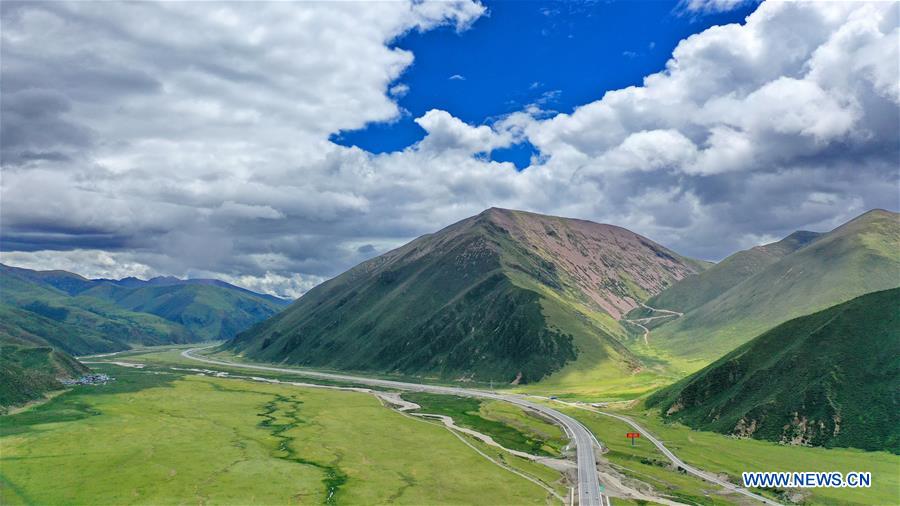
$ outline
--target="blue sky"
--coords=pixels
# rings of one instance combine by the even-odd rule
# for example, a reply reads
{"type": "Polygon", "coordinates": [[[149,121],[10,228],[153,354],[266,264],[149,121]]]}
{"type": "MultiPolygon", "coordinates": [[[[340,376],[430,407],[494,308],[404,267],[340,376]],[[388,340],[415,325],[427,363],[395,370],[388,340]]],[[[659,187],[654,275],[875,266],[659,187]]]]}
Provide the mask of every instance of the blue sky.
{"type": "MultiPolygon", "coordinates": [[[[492,1],[483,3],[489,11],[467,30],[459,32],[449,25],[426,32],[412,31],[392,45],[415,53],[415,62],[392,84],[408,86],[408,92],[397,99],[405,113],[394,121],[372,123],[362,130],[343,131],[331,137],[334,142],[347,146],[356,146],[375,153],[401,150],[422,139],[426,132],[412,120],[432,109],[441,109],[470,124],[489,124],[501,117],[534,104],[546,110],[568,113],[576,107],[601,98],[606,91],[641,84],[644,76],[662,70],[678,42],[713,25],[742,22],[756,7],[755,3],[745,3],[730,11],[714,13],[688,13],[674,2],[654,1],[584,2],[492,1]]],[[[494,150],[491,159],[514,162],[519,169],[526,167],[534,150],[527,141],[511,147],[494,150]]]]}

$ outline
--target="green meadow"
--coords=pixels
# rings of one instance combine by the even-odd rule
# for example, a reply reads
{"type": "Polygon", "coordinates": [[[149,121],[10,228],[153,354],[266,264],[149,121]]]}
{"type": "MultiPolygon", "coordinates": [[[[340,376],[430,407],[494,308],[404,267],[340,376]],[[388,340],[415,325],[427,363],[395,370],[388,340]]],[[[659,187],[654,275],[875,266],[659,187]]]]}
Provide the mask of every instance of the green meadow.
{"type": "Polygon", "coordinates": [[[500,401],[486,401],[465,397],[416,392],[402,394],[403,399],[420,404],[422,413],[437,414],[451,417],[458,426],[468,428],[490,436],[499,444],[507,448],[540,456],[559,457],[562,449],[568,442],[561,429],[552,424],[528,414],[514,405],[500,401]]]}
{"type": "MultiPolygon", "coordinates": [[[[3,418],[0,427],[0,504],[173,504],[177,503],[222,504],[357,504],[366,503],[429,504],[438,503],[543,504],[555,500],[546,489],[486,459],[442,426],[392,411],[369,394],[263,383],[180,372],[153,366],[140,370],[111,365],[94,365],[94,369],[112,374],[117,380],[104,386],[80,386],[33,409],[3,418]]],[[[554,476],[541,469],[545,481],[554,482],[554,476]]]]}
{"type": "MultiPolygon", "coordinates": [[[[873,474],[872,488],[812,488],[801,491],[761,490],[755,491],[786,503],[785,494],[797,494],[794,498],[803,504],[830,505],[900,505],[900,457],[884,452],[869,452],[852,449],[832,449],[783,445],[766,441],[736,438],[712,432],[697,431],[679,424],[667,424],[660,419],[657,411],[630,410],[624,413],[649,430],[673,452],[687,463],[706,471],[725,476],[738,485],[743,471],[867,471],[873,474]]],[[[633,448],[624,433],[634,431],[630,426],[616,419],[576,408],[560,408],[583,423],[611,450],[604,456],[628,474],[651,484],[661,492],[695,504],[719,504],[726,501],[718,488],[703,481],[672,469],[663,455],[646,439],[639,439],[633,448]]]]}

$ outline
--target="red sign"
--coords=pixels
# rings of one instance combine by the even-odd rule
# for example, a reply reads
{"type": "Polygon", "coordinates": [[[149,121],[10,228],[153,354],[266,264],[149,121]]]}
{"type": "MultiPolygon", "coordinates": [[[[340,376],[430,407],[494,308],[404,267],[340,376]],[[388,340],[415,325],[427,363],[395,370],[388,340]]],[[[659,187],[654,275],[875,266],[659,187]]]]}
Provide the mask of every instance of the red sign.
{"type": "Polygon", "coordinates": [[[638,438],[640,437],[640,433],[630,432],[626,434],[627,439],[628,438],[638,438]]]}

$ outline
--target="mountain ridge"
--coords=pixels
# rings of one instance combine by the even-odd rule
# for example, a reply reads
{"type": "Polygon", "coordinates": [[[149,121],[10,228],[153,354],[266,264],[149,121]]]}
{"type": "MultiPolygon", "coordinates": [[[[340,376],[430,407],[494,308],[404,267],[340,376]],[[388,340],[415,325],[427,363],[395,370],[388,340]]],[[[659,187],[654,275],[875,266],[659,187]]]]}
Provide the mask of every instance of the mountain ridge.
{"type": "Polygon", "coordinates": [[[164,283],[126,279],[125,286],[103,279],[94,280],[62,270],[38,271],[0,264],[0,280],[3,286],[0,304],[21,310],[12,314],[19,316],[8,323],[40,337],[58,349],[74,354],[86,354],[126,349],[132,344],[147,345],[181,343],[213,339],[227,339],[250,325],[275,313],[289,302],[281,300],[276,304],[269,298],[229,284],[195,283],[170,278],[164,283]]]}
{"type": "Polygon", "coordinates": [[[587,356],[592,362],[608,361],[622,376],[644,367],[621,341],[629,335],[615,320],[649,295],[705,267],[706,263],[688,259],[652,241],[620,227],[492,207],[479,214],[420,237],[396,249],[362,263],[312,289],[282,313],[249,329],[224,346],[256,359],[357,370],[372,370],[413,375],[529,383],[560,372],[587,356]]]}
{"type": "Polygon", "coordinates": [[[806,231],[796,231],[778,241],[734,253],[708,269],[685,279],[649,299],[646,303],[651,306],[681,312],[686,312],[712,300],[745,279],[761,271],[784,256],[804,247],[821,237],[821,233],[806,231]]]}
{"type": "MultiPolygon", "coordinates": [[[[864,294],[900,286],[900,214],[875,208],[827,232],[743,279],[717,296],[688,311],[680,318],[653,329],[653,345],[665,355],[686,358],[694,362],[694,369],[701,367],[763,332],[785,321],[821,310],[864,294]]],[[[681,289],[676,284],[672,290],[681,289]]],[[[657,299],[665,298],[664,292],[657,299]]]]}
{"type": "Polygon", "coordinates": [[[207,278],[180,278],[173,276],[157,276],[146,280],[132,276],[119,279],[107,278],[88,278],[76,273],[58,269],[44,270],[34,270],[0,263],[0,271],[13,272],[49,284],[70,294],[74,295],[102,284],[110,284],[130,288],[149,286],[165,286],[194,284],[218,286],[223,288],[236,290],[253,296],[260,297],[281,304],[290,304],[291,300],[269,294],[257,292],[217,279],[207,278]]]}

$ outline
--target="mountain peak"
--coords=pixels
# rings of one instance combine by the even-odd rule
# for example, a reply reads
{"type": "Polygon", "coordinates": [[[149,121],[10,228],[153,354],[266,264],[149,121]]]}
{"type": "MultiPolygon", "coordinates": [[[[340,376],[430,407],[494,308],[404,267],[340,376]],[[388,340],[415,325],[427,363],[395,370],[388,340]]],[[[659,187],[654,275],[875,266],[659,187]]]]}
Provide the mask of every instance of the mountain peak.
{"type": "Polygon", "coordinates": [[[857,224],[866,224],[875,222],[891,220],[895,222],[900,221],[900,214],[884,209],[877,208],[868,211],[849,221],[846,225],[857,224]]]}
{"type": "Polygon", "coordinates": [[[255,358],[320,366],[448,377],[502,378],[530,383],[559,370],[574,359],[593,368],[600,360],[629,377],[641,362],[614,337],[628,335],[616,320],[649,296],[701,269],[699,264],[621,227],[493,207],[368,261],[310,290],[280,316],[237,337],[232,346],[255,358]],[[580,318],[565,317],[576,313],[580,318]]]}
{"type": "Polygon", "coordinates": [[[823,234],[816,232],[800,230],[792,233],[779,241],[755,247],[758,249],[775,257],[781,257],[808,245],[823,235],[823,234]]]}

